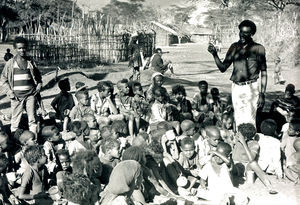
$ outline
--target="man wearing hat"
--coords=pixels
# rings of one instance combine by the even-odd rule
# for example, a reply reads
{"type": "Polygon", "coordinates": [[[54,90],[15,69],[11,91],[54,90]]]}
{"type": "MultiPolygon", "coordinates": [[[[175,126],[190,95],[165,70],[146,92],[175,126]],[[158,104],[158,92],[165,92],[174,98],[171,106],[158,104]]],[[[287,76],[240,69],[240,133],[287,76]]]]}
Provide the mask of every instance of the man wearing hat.
{"type": "Polygon", "coordinates": [[[213,56],[218,69],[223,73],[233,64],[233,71],[230,79],[232,82],[232,99],[234,110],[234,117],[236,122],[236,126],[243,123],[251,123],[256,125],[256,113],[258,108],[262,109],[265,102],[265,95],[267,83],[267,69],[265,53],[265,47],[253,41],[252,37],[256,32],[256,27],[255,23],[249,20],[245,20],[240,23],[238,27],[240,31],[239,34],[240,40],[232,44],[228,50],[225,58],[223,62],[221,61],[213,44],[209,44],[208,50],[213,56]],[[260,83],[260,87],[258,81],[259,77],[261,78],[260,83]]]}

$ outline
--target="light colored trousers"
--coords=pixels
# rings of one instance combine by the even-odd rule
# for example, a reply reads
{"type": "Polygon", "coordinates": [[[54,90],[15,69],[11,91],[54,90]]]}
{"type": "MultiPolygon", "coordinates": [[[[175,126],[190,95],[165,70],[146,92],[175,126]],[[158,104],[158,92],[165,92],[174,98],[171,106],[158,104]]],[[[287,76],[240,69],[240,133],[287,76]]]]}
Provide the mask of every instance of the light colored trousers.
{"type": "Polygon", "coordinates": [[[257,81],[246,85],[238,85],[234,83],[232,83],[232,101],[234,109],[234,115],[236,126],[237,126],[243,123],[252,123],[256,128],[256,120],[257,104],[259,96],[259,86],[257,81]]]}
{"type": "Polygon", "coordinates": [[[11,108],[12,112],[11,123],[11,132],[15,132],[18,129],[21,119],[24,107],[27,113],[29,126],[29,130],[36,134],[37,133],[36,112],[36,97],[32,95],[29,96],[19,101],[15,99],[11,99],[11,108]]]}

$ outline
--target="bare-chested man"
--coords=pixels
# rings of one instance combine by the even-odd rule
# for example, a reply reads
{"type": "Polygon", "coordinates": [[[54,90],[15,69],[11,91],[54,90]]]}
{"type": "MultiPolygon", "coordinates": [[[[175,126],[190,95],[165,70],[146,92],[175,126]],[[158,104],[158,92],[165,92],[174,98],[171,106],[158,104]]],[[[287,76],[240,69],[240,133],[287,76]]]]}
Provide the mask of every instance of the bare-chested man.
{"type": "Polygon", "coordinates": [[[232,82],[232,100],[234,108],[234,115],[236,123],[236,126],[243,123],[249,123],[256,124],[256,113],[258,108],[263,108],[265,101],[265,94],[267,83],[267,69],[265,53],[265,47],[253,41],[252,37],[256,32],[256,27],[255,23],[249,20],[245,20],[240,23],[238,27],[240,31],[239,34],[240,40],[232,44],[227,52],[225,59],[222,63],[213,44],[209,44],[208,50],[213,56],[216,64],[218,68],[222,73],[226,71],[233,62],[233,72],[230,79],[232,82]],[[260,92],[258,82],[259,74],[261,75],[260,92]]]}

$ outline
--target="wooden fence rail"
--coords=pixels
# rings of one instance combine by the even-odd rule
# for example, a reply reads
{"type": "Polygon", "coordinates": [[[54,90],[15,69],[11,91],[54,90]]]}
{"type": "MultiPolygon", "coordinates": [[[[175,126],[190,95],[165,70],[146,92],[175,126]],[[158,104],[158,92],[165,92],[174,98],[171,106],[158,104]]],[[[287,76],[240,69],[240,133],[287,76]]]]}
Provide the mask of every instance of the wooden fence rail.
{"type": "MultiPolygon", "coordinates": [[[[36,34],[23,34],[19,35],[22,36],[29,40],[30,44],[29,43],[32,58],[38,62],[46,65],[50,65],[64,63],[66,64],[71,63],[82,63],[86,62],[105,63],[114,63],[128,60],[128,47],[130,36],[127,32],[126,34],[110,35],[89,35],[67,36],[56,35],[36,34]]],[[[143,48],[145,56],[151,56],[155,46],[154,44],[155,34],[150,33],[148,34],[141,34],[139,37],[139,41],[143,48]]]]}

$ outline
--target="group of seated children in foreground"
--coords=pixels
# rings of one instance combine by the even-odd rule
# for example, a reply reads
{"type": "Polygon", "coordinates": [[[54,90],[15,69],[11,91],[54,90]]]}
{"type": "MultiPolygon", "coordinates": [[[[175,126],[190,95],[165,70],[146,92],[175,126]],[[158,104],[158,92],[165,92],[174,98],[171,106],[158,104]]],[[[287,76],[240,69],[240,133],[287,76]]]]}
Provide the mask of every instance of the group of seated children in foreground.
{"type": "Polygon", "coordinates": [[[153,73],[151,86],[144,92],[140,82],[129,82],[125,78],[117,83],[118,93],[114,94],[114,85],[109,81],[102,81],[97,84],[98,92],[90,97],[86,85],[78,86],[75,96],[77,104],[69,92],[71,87],[67,78],[59,82],[60,93],[56,96],[51,104],[56,112],[57,123],[50,121],[42,123],[38,134],[25,130],[19,129],[11,137],[1,130],[0,135],[0,184],[1,194],[0,202],[7,204],[94,204],[112,205],[157,203],[161,204],[173,201],[187,200],[200,204],[205,200],[214,204],[224,203],[248,204],[249,198],[237,187],[242,180],[254,187],[254,174],[259,178],[271,194],[275,194],[269,175],[275,175],[280,181],[285,177],[295,183],[299,183],[300,165],[300,128],[299,113],[295,110],[289,110],[289,117],[283,131],[282,140],[276,132],[278,126],[273,119],[266,119],[259,125],[261,132],[257,134],[255,124],[241,124],[235,129],[232,106],[229,97],[221,101],[218,88],[212,88],[209,93],[207,81],[199,81],[199,93],[196,93],[190,102],[186,97],[185,88],[181,85],[173,85],[170,95],[163,86],[164,76],[159,73],[153,73]],[[285,154],[285,158],[281,158],[281,151],[285,154]]]}

